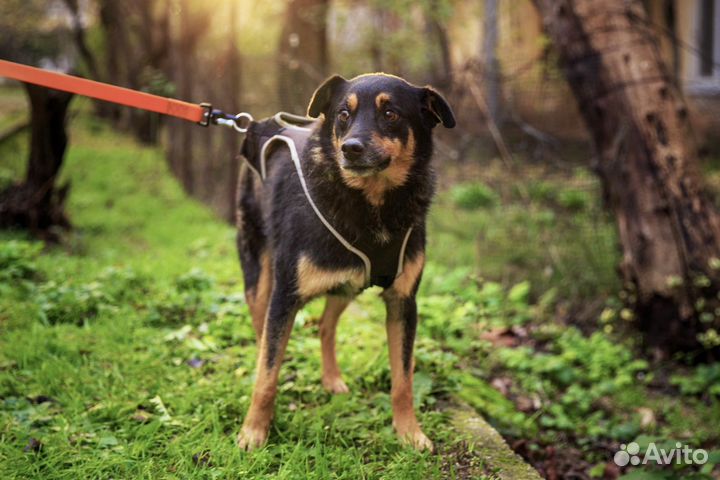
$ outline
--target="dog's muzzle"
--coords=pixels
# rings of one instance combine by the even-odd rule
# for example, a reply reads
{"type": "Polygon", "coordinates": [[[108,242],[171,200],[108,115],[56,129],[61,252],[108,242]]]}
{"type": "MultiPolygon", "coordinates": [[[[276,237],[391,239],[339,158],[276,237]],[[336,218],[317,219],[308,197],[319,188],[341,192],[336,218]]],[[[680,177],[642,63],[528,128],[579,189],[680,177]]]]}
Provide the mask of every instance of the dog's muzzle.
{"type": "Polygon", "coordinates": [[[371,149],[368,149],[363,142],[356,138],[350,138],[343,143],[341,147],[341,167],[346,171],[356,176],[364,177],[370,176],[383,170],[389,166],[391,159],[379,155],[371,149]]]}

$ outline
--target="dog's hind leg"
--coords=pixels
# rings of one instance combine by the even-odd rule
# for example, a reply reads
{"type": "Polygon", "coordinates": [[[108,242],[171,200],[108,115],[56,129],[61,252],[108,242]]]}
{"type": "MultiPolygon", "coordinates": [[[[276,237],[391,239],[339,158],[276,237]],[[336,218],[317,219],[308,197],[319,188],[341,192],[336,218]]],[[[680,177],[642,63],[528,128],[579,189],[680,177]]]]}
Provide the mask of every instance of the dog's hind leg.
{"type": "Polygon", "coordinates": [[[272,288],[272,255],[263,228],[263,221],[259,198],[261,194],[259,183],[247,166],[243,165],[238,183],[237,225],[238,229],[236,241],[244,279],[245,297],[250,311],[258,345],[261,339],[264,321],[272,288]]]}
{"type": "Polygon", "coordinates": [[[335,343],[336,335],[336,327],[342,313],[353,299],[350,297],[331,295],[327,295],[325,308],[320,321],[320,334],[322,354],[322,385],[328,391],[336,394],[349,392],[349,389],[343,380],[337,363],[335,343]]]}
{"type": "Polygon", "coordinates": [[[273,415],[279,371],[293,324],[294,318],[300,306],[297,296],[286,288],[287,282],[280,283],[276,282],[272,293],[267,317],[265,322],[257,360],[256,375],[250,406],[237,439],[238,447],[248,450],[261,446],[266,441],[271,420],[273,415]]]}
{"type": "Polygon", "coordinates": [[[251,314],[253,326],[256,333],[256,341],[259,347],[261,342],[265,318],[267,314],[268,306],[272,289],[272,268],[270,255],[266,252],[263,252],[260,257],[259,268],[259,273],[257,283],[250,289],[246,290],[246,299],[251,314]]]}

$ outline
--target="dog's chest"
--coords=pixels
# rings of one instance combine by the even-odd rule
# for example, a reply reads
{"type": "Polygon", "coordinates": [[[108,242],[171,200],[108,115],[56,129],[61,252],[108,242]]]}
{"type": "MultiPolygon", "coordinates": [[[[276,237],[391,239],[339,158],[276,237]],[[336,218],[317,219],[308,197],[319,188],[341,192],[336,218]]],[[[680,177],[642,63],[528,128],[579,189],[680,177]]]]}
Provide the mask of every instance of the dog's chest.
{"type": "Polygon", "coordinates": [[[307,255],[303,255],[298,259],[297,272],[297,285],[300,296],[304,298],[310,298],[330,292],[335,293],[343,293],[349,295],[359,292],[365,287],[365,272],[363,268],[329,268],[321,266],[315,261],[307,255]]]}

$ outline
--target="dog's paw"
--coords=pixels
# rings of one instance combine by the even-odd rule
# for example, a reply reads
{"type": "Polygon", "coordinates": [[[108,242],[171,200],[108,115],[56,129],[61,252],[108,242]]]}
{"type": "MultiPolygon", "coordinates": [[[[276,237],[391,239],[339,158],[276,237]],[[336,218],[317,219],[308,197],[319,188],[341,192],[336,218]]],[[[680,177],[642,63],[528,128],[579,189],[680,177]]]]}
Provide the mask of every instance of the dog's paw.
{"type": "Polygon", "coordinates": [[[349,393],[349,388],[340,376],[332,378],[322,378],[322,384],[324,389],[331,393],[336,394],[340,394],[349,393]]]}
{"type": "Polygon", "coordinates": [[[246,451],[250,451],[260,447],[265,444],[268,434],[267,430],[247,427],[243,426],[237,438],[237,444],[239,448],[246,451]]]}
{"type": "Polygon", "coordinates": [[[419,429],[402,435],[398,433],[400,439],[404,444],[413,446],[416,450],[433,452],[434,448],[432,441],[419,429]]]}

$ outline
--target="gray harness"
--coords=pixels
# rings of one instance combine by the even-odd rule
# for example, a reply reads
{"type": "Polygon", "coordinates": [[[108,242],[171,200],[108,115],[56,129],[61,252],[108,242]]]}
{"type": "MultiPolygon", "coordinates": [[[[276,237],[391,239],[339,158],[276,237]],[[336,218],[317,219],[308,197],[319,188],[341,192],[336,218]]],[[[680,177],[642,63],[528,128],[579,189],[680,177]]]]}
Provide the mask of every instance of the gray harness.
{"type": "MultiPolygon", "coordinates": [[[[270,145],[277,143],[285,144],[288,148],[305,196],[317,217],[331,234],[339,241],[342,246],[355,255],[363,262],[365,273],[365,282],[366,286],[370,285],[372,276],[372,265],[369,256],[346,240],[330,223],[318,208],[309,191],[303,172],[299,154],[294,139],[289,136],[280,133],[272,136],[263,143],[260,152],[260,169],[259,173],[248,161],[248,164],[260,177],[264,182],[267,176],[266,163],[270,145]]],[[[310,118],[279,112],[273,117],[273,121],[285,129],[290,129],[308,132],[312,130],[309,126],[316,120],[310,118]]],[[[414,227],[410,227],[405,234],[400,248],[395,279],[402,274],[405,254],[408,241],[414,227]]]]}

